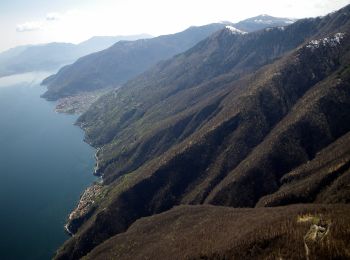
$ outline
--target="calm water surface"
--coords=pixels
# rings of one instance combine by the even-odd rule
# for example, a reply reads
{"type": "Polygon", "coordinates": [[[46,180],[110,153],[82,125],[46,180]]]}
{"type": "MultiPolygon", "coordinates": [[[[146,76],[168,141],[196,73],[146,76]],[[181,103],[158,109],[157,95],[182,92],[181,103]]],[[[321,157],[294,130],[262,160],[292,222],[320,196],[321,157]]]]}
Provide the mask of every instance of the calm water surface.
{"type": "Polygon", "coordinates": [[[50,259],[55,250],[68,238],[63,229],[66,217],[74,207],[81,193],[94,179],[91,173],[94,165],[93,155],[95,150],[83,142],[83,132],[73,124],[77,117],[54,113],[54,104],[46,101],[39,97],[45,89],[38,85],[47,73],[30,73],[0,79],[0,224],[0,259],[50,259]]]}

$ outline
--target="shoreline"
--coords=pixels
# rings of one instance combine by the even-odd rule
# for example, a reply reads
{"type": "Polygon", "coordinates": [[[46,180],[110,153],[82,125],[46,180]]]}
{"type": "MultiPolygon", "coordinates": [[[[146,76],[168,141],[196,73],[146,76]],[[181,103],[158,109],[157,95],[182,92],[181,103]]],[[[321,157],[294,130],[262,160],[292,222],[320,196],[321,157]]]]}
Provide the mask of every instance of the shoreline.
{"type": "MultiPolygon", "coordinates": [[[[74,207],[67,216],[64,226],[65,232],[71,237],[73,237],[82,224],[91,216],[95,209],[96,200],[103,195],[103,177],[99,173],[99,161],[98,154],[101,148],[95,147],[84,138],[84,142],[96,150],[94,154],[95,164],[91,175],[98,177],[98,180],[94,181],[86,188],[82,192],[74,207]]],[[[55,103],[54,111],[59,114],[78,115],[83,113],[100,97],[110,91],[110,89],[97,90],[99,91],[83,93],[59,99],[55,103]]],[[[84,131],[85,136],[85,131],[83,127],[75,122],[74,125],[84,131]]]]}
{"type": "Polygon", "coordinates": [[[83,142],[84,134],[73,126],[76,116],[60,116],[53,112],[55,104],[39,97],[45,89],[40,85],[41,77],[46,73],[38,72],[21,75],[16,75],[0,79],[4,87],[0,87],[1,92],[2,118],[5,122],[3,126],[2,137],[4,148],[2,171],[5,177],[3,191],[5,197],[4,204],[6,208],[13,207],[14,212],[9,211],[2,216],[3,224],[4,250],[1,255],[9,253],[12,245],[17,247],[19,252],[12,252],[16,258],[23,258],[23,254],[40,254],[47,258],[56,252],[58,246],[68,239],[67,233],[72,231],[67,224],[65,229],[64,227],[67,216],[77,205],[77,200],[83,191],[97,180],[91,173],[95,162],[93,158],[95,149],[83,142]],[[23,197],[30,193],[32,207],[26,209],[26,219],[21,216],[23,197]],[[31,240],[24,244],[15,239],[15,234],[23,234],[31,240]],[[15,218],[19,225],[12,227],[5,223],[12,223],[15,218]],[[15,194],[19,195],[6,197],[6,194],[15,194]],[[50,233],[50,241],[44,238],[50,233]],[[39,245],[45,243],[45,248],[39,245]],[[41,162],[38,166],[37,159],[41,162]],[[6,238],[6,233],[11,236],[6,238]],[[34,209],[40,207],[40,211],[34,209]],[[10,165],[14,163],[18,165],[10,165]]]}
{"type": "Polygon", "coordinates": [[[76,114],[78,115],[83,113],[88,110],[90,106],[102,96],[110,91],[112,89],[107,88],[107,89],[98,90],[90,92],[84,92],[70,96],[66,97],[60,98],[56,101],[55,110],[55,112],[59,113],[68,114],[76,114]]]}
{"type": "Polygon", "coordinates": [[[64,227],[65,231],[71,236],[75,236],[74,235],[80,227],[91,215],[94,212],[97,200],[99,200],[103,195],[103,185],[98,182],[94,182],[83,191],[75,208],[71,212],[68,216],[68,218],[64,227]]]}

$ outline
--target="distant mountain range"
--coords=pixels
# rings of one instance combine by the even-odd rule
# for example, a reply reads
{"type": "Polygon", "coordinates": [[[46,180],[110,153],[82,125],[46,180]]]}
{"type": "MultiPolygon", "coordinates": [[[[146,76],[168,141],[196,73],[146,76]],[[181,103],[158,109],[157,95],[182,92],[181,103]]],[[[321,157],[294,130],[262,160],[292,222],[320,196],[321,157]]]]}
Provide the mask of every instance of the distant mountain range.
{"type": "Polygon", "coordinates": [[[71,63],[80,57],[109,47],[115,43],[122,40],[135,40],[143,38],[151,38],[151,36],[146,34],[139,34],[141,35],[123,36],[97,36],[90,39],[79,44],[61,43],[51,43],[39,45],[32,45],[15,47],[4,52],[0,53],[0,76],[4,76],[21,73],[42,70],[53,70],[58,69],[64,65],[71,63]]]}
{"type": "Polygon", "coordinates": [[[235,24],[229,22],[225,22],[196,27],[192,27],[182,32],[170,35],[166,35],[146,40],[140,40],[133,42],[119,42],[108,49],[82,58],[77,61],[73,64],[63,68],[56,74],[51,76],[42,82],[47,86],[48,90],[43,96],[48,99],[53,100],[86,91],[90,91],[102,88],[117,87],[138,74],[143,72],[160,61],[171,57],[186,50],[216,31],[228,26],[232,26],[237,29],[246,32],[250,32],[268,27],[279,26],[287,26],[296,20],[267,16],[259,16],[239,22],[235,24]]]}
{"type": "Polygon", "coordinates": [[[219,23],[196,27],[191,27],[182,32],[174,34],[161,36],[149,39],[142,39],[135,41],[122,41],[103,51],[91,54],[81,58],[71,65],[66,66],[60,69],[58,73],[49,77],[42,82],[49,90],[42,96],[50,100],[55,100],[59,98],[74,95],[80,92],[92,91],[98,89],[116,87],[124,83],[129,79],[135,76],[163,59],[169,58],[176,54],[183,52],[216,31],[225,27],[225,24],[219,23]]]}
{"type": "Polygon", "coordinates": [[[96,174],[102,176],[103,184],[95,184],[84,193],[76,210],[70,216],[66,228],[74,234],[57,252],[54,259],[129,259],[348,259],[350,243],[349,217],[350,183],[350,5],[338,11],[322,17],[299,20],[287,26],[270,27],[248,33],[242,32],[243,28],[230,24],[212,34],[185,51],[158,63],[97,100],[76,122],[86,131],[86,140],[96,148],[96,174]]]}

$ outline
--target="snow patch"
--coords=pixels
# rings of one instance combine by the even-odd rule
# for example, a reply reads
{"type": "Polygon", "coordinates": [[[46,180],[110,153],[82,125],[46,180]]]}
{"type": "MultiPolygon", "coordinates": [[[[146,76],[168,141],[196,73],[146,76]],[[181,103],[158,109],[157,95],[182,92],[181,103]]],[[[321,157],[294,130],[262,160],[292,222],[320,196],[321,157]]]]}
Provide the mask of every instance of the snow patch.
{"type": "Polygon", "coordinates": [[[225,28],[231,31],[231,33],[236,34],[247,34],[247,32],[242,31],[232,26],[227,25],[225,28]]]}
{"type": "Polygon", "coordinates": [[[306,46],[306,48],[314,49],[318,48],[322,46],[327,47],[335,47],[341,43],[341,41],[344,37],[345,33],[337,33],[332,37],[326,37],[322,39],[314,40],[310,41],[306,46]]]}

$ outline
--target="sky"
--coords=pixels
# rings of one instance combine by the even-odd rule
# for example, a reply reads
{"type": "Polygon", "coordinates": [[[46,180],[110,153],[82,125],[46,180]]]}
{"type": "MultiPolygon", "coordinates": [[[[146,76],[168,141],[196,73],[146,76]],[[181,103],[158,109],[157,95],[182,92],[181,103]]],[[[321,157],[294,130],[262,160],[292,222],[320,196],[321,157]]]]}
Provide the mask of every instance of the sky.
{"type": "Polygon", "coordinates": [[[0,32],[2,36],[0,43],[0,51],[21,45],[54,42],[66,42],[79,43],[93,36],[114,35],[126,35],[146,33],[156,36],[181,31],[192,25],[202,25],[214,22],[225,21],[237,22],[244,19],[262,14],[267,14],[278,17],[299,18],[321,16],[339,9],[345,5],[350,4],[350,0],[235,0],[217,0],[213,1],[203,0],[178,0],[174,1],[162,0],[27,0],[0,0],[0,32]]]}

